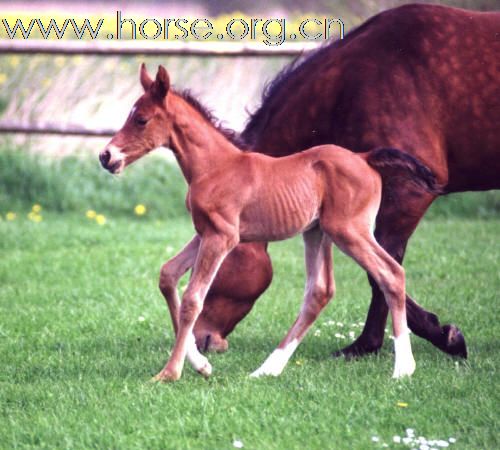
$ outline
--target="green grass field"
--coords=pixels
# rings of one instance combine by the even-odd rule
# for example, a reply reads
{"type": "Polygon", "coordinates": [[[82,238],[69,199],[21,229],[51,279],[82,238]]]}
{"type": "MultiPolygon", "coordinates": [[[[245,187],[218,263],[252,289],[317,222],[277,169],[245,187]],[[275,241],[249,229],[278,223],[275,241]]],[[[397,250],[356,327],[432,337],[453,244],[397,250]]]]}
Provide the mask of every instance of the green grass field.
{"type": "MultiPolygon", "coordinates": [[[[419,338],[412,336],[417,369],[412,379],[391,380],[393,358],[390,338],[379,355],[352,362],[330,359],[329,354],[349,342],[359,331],[368,306],[369,289],[363,272],[335,249],[336,298],[327,308],[279,378],[251,380],[247,375],[259,366],[283,336],[299,311],[304,281],[301,239],[270,245],[275,271],[274,282],[247,319],[230,335],[230,350],[225,354],[209,355],[215,373],[206,381],[186,365],[182,380],[174,384],[153,385],[148,380],[163,367],[174,341],[166,306],[157,287],[158,269],[193,234],[189,218],[182,210],[182,198],[166,179],[165,191],[175,193],[166,199],[157,181],[144,176],[147,165],[137,164],[118,181],[90,181],[85,190],[74,172],[63,175],[40,168],[38,189],[21,189],[19,180],[0,177],[0,187],[11,190],[0,198],[0,378],[0,449],[23,448],[107,448],[230,449],[242,445],[247,449],[337,449],[420,448],[416,443],[393,440],[406,437],[408,428],[428,440],[444,440],[454,449],[500,449],[498,431],[500,427],[498,295],[500,291],[498,195],[484,194],[485,203],[478,202],[476,194],[439,202],[411,240],[405,263],[409,292],[444,321],[458,324],[467,338],[470,356],[467,362],[453,360],[419,338]],[[25,217],[34,201],[42,204],[43,221],[35,223],[25,217]],[[103,227],[85,217],[85,211],[91,207],[106,215],[107,221],[103,227]],[[148,213],[140,218],[132,213],[136,201],[148,205],[148,213]],[[128,190],[128,179],[146,179],[140,191],[128,190]],[[9,202],[18,215],[14,221],[5,220],[9,202]],[[159,212],[159,196],[165,199],[164,214],[159,212]],[[70,200],[80,192],[80,202],[70,200]]],[[[19,172],[29,171],[29,161],[19,165],[19,172]]],[[[179,180],[175,171],[170,180],[179,180]]]]}

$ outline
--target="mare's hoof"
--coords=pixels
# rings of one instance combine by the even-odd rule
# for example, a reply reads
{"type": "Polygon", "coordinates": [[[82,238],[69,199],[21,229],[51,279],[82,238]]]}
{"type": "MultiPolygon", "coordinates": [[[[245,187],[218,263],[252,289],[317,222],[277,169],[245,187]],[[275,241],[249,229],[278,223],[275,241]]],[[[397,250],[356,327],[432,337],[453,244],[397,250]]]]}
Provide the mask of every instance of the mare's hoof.
{"type": "Polygon", "coordinates": [[[382,346],[373,345],[373,343],[369,343],[363,342],[358,339],[350,345],[342,349],[332,353],[332,357],[337,358],[343,357],[347,360],[353,359],[361,357],[372,354],[377,354],[382,346]]]}
{"type": "Polygon", "coordinates": [[[442,346],[439,346],[440,349],[445,352],[452,356],[457,356],[466,359],[468,355],[467,350],[465,339],[462,333],[458,327],[452,324],[448,325],[444,325],[443,328],[444,341],[442,346]]]}

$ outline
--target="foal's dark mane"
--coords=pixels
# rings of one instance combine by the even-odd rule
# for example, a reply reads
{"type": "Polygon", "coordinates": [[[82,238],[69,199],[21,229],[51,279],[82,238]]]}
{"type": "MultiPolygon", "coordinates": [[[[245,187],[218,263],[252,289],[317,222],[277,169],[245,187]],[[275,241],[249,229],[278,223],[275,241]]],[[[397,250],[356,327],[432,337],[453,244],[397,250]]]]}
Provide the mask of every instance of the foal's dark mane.
{"type": "Polygon", "coordinates": [[[204,105],[203,105],[199,99],[195,97],[189,89],[185,89],[180,91],[174,91],[178,95],[197,111],[218,131],[235,146],[242,150],[246,150],[247,147],[240,137],[239,133],[224,126],[222,121],[215,117],[212,111],[204,105]]]}

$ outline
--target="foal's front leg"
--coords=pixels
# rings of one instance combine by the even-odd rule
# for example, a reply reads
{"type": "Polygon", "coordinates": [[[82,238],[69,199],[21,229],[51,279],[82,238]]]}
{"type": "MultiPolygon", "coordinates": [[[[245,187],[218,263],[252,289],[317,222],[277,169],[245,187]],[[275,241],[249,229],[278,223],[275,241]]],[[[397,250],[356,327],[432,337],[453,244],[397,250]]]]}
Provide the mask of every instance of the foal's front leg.
{"type": "MultiPolygon", "coordinates": [[[[194,266],[198,252],[201,240],[199,236],[195,235],[189,243],[176,255],[164,264],[161,269],[159,286],[168,306],[175,334],[177,335],[179,327],[179,314],[180,302],[177,289],[178,283],[181,277],[190,269],[194,266]]],[[[195,370],[207,376],[210,375],[210,371],[211,367],[207,358],[199,352],[194,339],[194,336],[190,336],[188,340],[187,358],[195,370]]]]}
{"type": "MultiPolygon", "coordinates": [[[[220,234],[213,233],[202,237],[192,275],[187,288],[184,294],[180,310],[178,328],[175,344],[170,358],[163,370],[154,378],[158,381],[174,381],[180,378],[188,349],[194,342],[193,327],[203,307],[203,302],[211,284],[223,260],[236,244],[236,240],[220,234]]],[[[207,366],[196,370],[201,373],[208,376],[211,372],[211,367],[207,359],[207,366]]]]}
{"type": "Polygon", "coordinates": [[[334,286],[331,242],[330,238],[317,227],[304,233],[303,235],[305,246],[305,257],[307,277],[303,303],[299,315],[294,324],[276,349],[257,370],[252,373],[252,378],[267,375],[279,376],[287,363],[313,323],[334,294],[334,286]]]}

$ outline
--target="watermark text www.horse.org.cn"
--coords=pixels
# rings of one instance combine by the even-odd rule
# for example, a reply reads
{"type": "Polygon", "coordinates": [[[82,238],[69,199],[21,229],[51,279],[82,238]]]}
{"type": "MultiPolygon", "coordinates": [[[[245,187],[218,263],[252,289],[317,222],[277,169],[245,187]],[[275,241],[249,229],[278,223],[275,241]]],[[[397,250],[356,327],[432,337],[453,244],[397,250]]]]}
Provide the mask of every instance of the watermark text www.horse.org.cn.
{"type": "MultiPolygon", "coordinates": [[[[333,37],[344,39],[344,22],[338,18],[305,18],[299,24],[292,27],[286,19],[238,18],[233,18],[227,21],[222,29],[218,29],[210,19],[202,18],[188,20],[184,18],[148,18],[141,20],[123,17],[122,12],[116,11],[116,32],[106,34],[105,38],[110,40],[117,39],[176,40],[202,40],[215,39],[221,41],[260,40],[268,46],[277,46],[282,44],[287,40],[293,41],[298,39],[313,40],[325,40],[333,37]]],[[[62,20],[33,18],[29,20],[9,20],[5,19],[1,20],[6,37],[11,39],[18,38],[28,39],[38,31],[44,39],[55,38],[62,39],[67,32],[73,32],[78,39],[88,38],[93,39],[101,38],[101,29],[104,23],[104,19],[99,19],[95,25],[88,18],[78,21],[72,18],[62,20]]]]}

